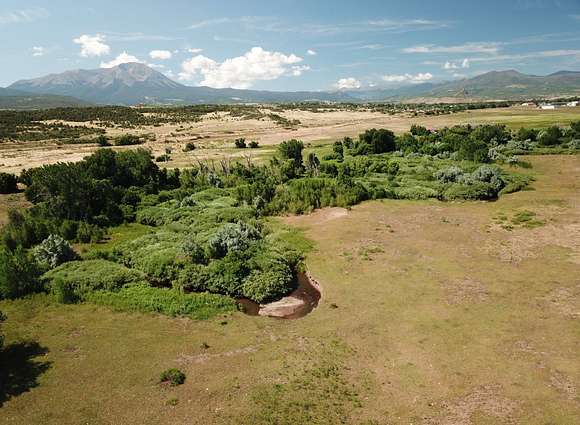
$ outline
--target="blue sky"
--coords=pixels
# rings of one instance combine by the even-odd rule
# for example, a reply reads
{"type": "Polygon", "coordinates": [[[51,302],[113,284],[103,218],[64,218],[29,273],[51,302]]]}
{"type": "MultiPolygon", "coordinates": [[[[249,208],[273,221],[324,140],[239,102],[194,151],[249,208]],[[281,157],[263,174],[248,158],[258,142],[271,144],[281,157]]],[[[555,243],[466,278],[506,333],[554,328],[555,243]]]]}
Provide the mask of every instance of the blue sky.
{"type": "Polygon", "coordinates": [[[1,0],[0,12],[0,87],[18,80],[71,69],[88,69],[111,66],[126,61],[142,61],[184,84],[276,90],[321,90],[391,86],[470,77],[489,70],[516,69],[525,73],[546,74],[563,69],[580,70],[580,0],[428,1],[393,1],[363,0],[343,2],[334,0],[286,1],[200,1],[102,0],[98,2],[1,0]]]}

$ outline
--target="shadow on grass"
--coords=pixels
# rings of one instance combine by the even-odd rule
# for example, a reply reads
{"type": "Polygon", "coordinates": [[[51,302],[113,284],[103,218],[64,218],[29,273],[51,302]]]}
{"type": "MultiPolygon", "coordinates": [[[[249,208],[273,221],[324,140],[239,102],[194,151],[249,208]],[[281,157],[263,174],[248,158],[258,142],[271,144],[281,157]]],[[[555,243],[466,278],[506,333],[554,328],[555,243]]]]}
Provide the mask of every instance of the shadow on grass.
{"type": "Polygon", "coordinates": [[[0,407],[11,398],[19,395],[30,390],[38,385],[38,377],[50,368],[51,363],[47,361],[41,361],[35,360],[36,357],[41,356],[47,353],[48,349],[35,342],[27,341],[25,342],[13,343],[0,350],[0,407]]]}

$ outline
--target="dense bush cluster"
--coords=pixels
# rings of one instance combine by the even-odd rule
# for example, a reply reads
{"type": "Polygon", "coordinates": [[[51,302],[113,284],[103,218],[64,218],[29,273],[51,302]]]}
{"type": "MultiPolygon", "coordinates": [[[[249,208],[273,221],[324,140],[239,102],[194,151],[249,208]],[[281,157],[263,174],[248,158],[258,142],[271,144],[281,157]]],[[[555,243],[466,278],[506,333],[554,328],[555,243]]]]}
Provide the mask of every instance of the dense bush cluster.
{"type": "Polygon", "coordinates": [[[0,172],[0,194],[6,194],[15,193],[18,191],[17,184],[17,178],[15,175],[8,173],[0,172]]]}
{"type": "Polygon", "coordinates": [[[574,123],[570,128],[541,130],[522,129],[514,134],[503,125],[459,126],[433,131],[415,124],[410,132],[399,136],[386,129],[369,129],[355,140],[348,138],[335,142],[321,159],[296,139],[282,142],[269,164],[260,165],[236,163],[228,164],[198,163],[197,167],[169,172],[159,169],[147,151],[141,149],[121,152],[102,149],[78,163],[62,163],[25,171],[20,177],[27,198],[35,205],[25,212],[11,211],[9,224],[3,228],[0,254],[0,298],[16,298],[37,291],[52,292],[61,302],[92,302],[123,310],[152,312],[201,318],[236,309],[232,298],[243,297],[262,303],[282,297],[294,288],[296,270],[302,255],[301,250],[273,231],[263,216],[285,213],[303,213],[327,206],[347,207],[368,199],[396,199],[487,200],[525,187],[529,178],[502,169],[497,164],[518,165],[520,161],[512,155],[546,149],[573,149],[580,136],[580,123],[574,123]],[[104,248],[92,248],[78,258],[67,241],[90,243],[102,239],[109,227],[135,221],[150,228],[148,232],[104,248]]]}

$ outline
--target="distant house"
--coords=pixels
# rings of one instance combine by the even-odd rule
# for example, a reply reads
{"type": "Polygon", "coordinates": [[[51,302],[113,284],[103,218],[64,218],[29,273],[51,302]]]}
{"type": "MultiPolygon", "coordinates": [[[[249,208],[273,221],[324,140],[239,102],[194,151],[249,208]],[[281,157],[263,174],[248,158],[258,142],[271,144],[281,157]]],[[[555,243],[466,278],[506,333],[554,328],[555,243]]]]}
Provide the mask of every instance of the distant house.
{"type": "Polygon", "coordinates": [[[540,109],[545,110],[552,110],[556,109],[556,106],[551,104],[543,104],[545,105],[540,105],[540,109]]]}
{"type": "Polygon", "coordinates": [[[579,105],[579,101],[571,101],[566,104],[566,106],[571,107],[577,107],[579,105]]]}

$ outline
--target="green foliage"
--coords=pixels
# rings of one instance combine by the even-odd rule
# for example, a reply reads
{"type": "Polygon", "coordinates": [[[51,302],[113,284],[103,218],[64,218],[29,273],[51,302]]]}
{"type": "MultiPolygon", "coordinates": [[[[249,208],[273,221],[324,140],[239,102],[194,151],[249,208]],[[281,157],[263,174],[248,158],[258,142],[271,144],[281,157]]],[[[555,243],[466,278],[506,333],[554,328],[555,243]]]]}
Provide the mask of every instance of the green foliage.
{"type": "Polygon", "coordinates": [[[119,264],[110,261],[99,259],[94,260],[74,261],[65,263],[54,269],[49,271],[42,276],[42,280],[46,282],[52,291],[60,301],[82,301],[92,292],[97,290],[116,291],[127,285],[132,285],[144,281],[146,275],[136,270],[129,269],[119,264]]]}
{"type": "Polygon", "coordinates": [[[516,134],[515,139],[518,141],[536,141],[536,139],[538,135],[538,131],[534,129],[522,127],[523,128],[520,128],[516,134]]]}
{"type": "Polygon", "coordinates": [[[87,294],[86,300],[91,303],[106,306],[118,311],[127,311],[147,313],[157,313],[170,316],[182,316],[200,320],[208,319],[219,314],[237,311],[238,307],[236,302],[232,298],[221,295],[204,293],[186,294],[173,289],[155,288],[142,284],[123,288],[118,291],[96,291],[87,294]]]}
{"type": "Polygon", "coordinates": [[[437,171],[434,175],[436,179],[443,183],[451,183],[458,182],[465,175],[464,171],[460,168],[456,166],[450,166],[450,167],[443,169],[437,171]]]}
{"type": "Polygon", "coordinates": [[[144,142],[139,136],[128,134],[119,137],[114,140],[115,147],[116,146],[123,146],[138,145],[144,143],[144,142]]]}
{"type": "Polygon", "coordinates": [[[250,148],[254,149],[259,148],[259,142],[258,142],[254,140],[255,141],[250,141],[249,146],[248,144],[249,148],[250,148]]]}
{"type": "Polygon", "coordinates": [[[25,250],[20,247],[13,252],[0,248],[0,299],[14,299],[22,297],[32,293],[43,291],[43,286],[39,280],[40,271],[37,264],[25,250]]]}
{"type": "Polygon", "coordinates": [[[17,177],[11,173],[0,172],[0,194],[6,194],[15,193],[18,191],[17,184],[17,177]]]}
{"type": "Polygon", "coordinates": [[[161,373],[160,380],[161,383],[168,383],[172,386],[180,385],[184,383],[186,378],[185,374],[178,369],[172,368],[173,369],[168,369],[161,373]]]}
{"type": "Polygon", "coordinates": [[[106,147],[111,146],[111,143],[110,143],[108,138],[104,135],[99,135],[96,139],[96,143],[101,147],[106,147]]]}
{"type": "Polygon", "coordinates": [[[47,269],[52,269],[66,262],[75,260],[77,256],[69,243],[59,235],[49,235],[41,244],[36,246],[33,250],[34,257],[38,264],[47,269]]]}
{"type": "Polygon", "coordinates": [[[256,302],[261,303],[277,299],[287,294],[292,287],[293,279],[293,272],[287,260],[282,255],[269,255],[258,258],[258,264],[259,268],[252,270],[248,276],[243,280],[241,289],[243,296],[256,302]]]}
{"type": "Polygon", "coordinates": [[[221,258],[231,251],[242,251],[248,248],[252,242],[258,240],[261,236],[259,231],[249,224],[242,222],[236,223],[228,223],[220,227],[217,231],[208,241],[209,254],[213,258],[221,258]]]}
{"type": "Polygon", "coordinates": [[[540,145],[545,146],[552,146],[556,145],[560,143],[560,138],[562,137],[562,133],[561,129],[557,126],[552,126],[542,130],[538,134],[537,139],[540,145]]]}
{"type": "Polygon", "coordinates": [[[242,149],[247,148],[247,147],[246,143],[245,138],[237,138],[234,143],[236,148],[242,149]]]}
{"type": "Polygon", "coordinates": [[[196,147],[194,143],[192,142],[187,142],[184,147],[183,150],[183,152],[190,152],[196,149],[196,147]]]}
{"type": "Polygon", "coordinates": [[[296,170],[302,169],[303,163],[302,152],[304,148],[303,142],[293,139],[291,140],[282,142],[278,147],[278,152],[282,159],[292,161],[292,168],[296,170]]]}
{"type": "Polygon", "coordinates": [[[377,154],[394,151],[396,149],[395,136],[392,131],[385,129],[370,129],[359,135],[359,139],[355,147],[353,154],[359,155],[372,154],[377,154]]]}

